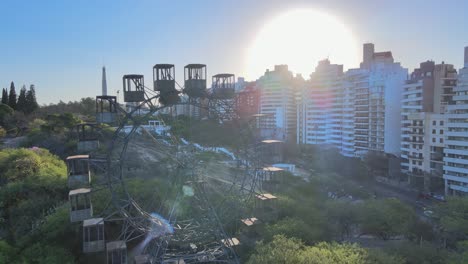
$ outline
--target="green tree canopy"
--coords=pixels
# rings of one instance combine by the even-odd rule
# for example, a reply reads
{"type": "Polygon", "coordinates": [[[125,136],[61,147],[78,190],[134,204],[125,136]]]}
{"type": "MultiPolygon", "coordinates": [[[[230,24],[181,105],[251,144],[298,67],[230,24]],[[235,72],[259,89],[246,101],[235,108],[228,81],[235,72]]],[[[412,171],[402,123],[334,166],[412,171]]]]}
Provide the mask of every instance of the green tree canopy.
{"type": "Polygon", "coordinates": [[[8,104],[12,109],[16,110],[17,104],[17,96],[14,83],[15,82],[11,82],[10,89],[9,93],[8,104]]]}
{"type": "Polygon", "coordinates": [[[2,98],[1,103],[4,104],[8,105],[8,92],[6,88],[3,88],[2,91],[2,98]]]}
{"type": "Polygon", "coordinates": [[[17,110],[19,111],[23,111],[21,112],[26,113],[27,104],[26,97],[26,87],[24,84],[20,91],[20,93],[18,97],[17,104],[17,110]]]}
{"type": "Polygon", "coordinates": [[[26,114],[29,114],[35,111],[39,108],[36,97],[35,87],[34,85],[30,85],[30,87],[25,96],[25,109],[24,109],[26,114]]]}
{"type": "Polygon", "coordinates": [[[10,115],[11,116],[14,112],[14,111],[9,105],[5,104],[1,103],[3,104],[0,104],[0,125],[6,127],[6,122],[10,115]]]}
{"type": "Polygon", "coordinates": [[[393,198],[382,200],[369,200],[361,204],[360,212],[359,212],[361,227],[361,232],[364,234],[371,234],[379,237],[385,240],[389,239],[394,236],[403,235],[407,235],[416,218],[415,212],[412,208],[398,200],[393,198]]]}
{"type": "Polygon", "coordinates": [[[31,149],[5,149],[0,151],[0,195],[0,217],[4,219],[0,223],[0,229],[8,230],[9,237],[14,238],[19,238],[30,232],[33,224],[44,212],[54,207],[59,203],[65,201],[67,196],[66,179],[66,167],[64,162],[44,149],[33,148],[31,149]]]}
{"type": "Polygon", "coordinates": [[[374,251],[370,252],[356,244],[347,244],[349,243],[340,244],[335,242],[331,243],[321,242],[313,246],[305,246],[301,240],[294,238],[288,238],[282,235],[278,235],[274,237],[273,241],[267,244],[261,242],[255,247],[255,252],[250,258],[247,263],[251,264],[258,263],[281,264],[321,264],[328,263],[351,264],[375,264],[379,263],[391,264],[404,263],[401,258],[379,251],[374,251]]]}
{"type": "Polygon", "coordinates": [[[440,217],[440,223],[443,230],[448,239],[453,241],[462,240],[468,240],[468,198],[464,197],[452,197],[448,199],[446,203],[442,203],[437,206],[435,210],[436,215],[440,217]]]}
{"type": "Polygon", "coordinates": [[[264,236],[267,241],[271,241],[275,235],[281,234],[290,237],[298,238],[305,242],[309,244],[320,241],[322,239],[324,230],[321,226],[319,226],[308,224],[301,219],[295,218],[287,217],[273,224],[267,225],[265,229],[265,236],[264,236]]]}

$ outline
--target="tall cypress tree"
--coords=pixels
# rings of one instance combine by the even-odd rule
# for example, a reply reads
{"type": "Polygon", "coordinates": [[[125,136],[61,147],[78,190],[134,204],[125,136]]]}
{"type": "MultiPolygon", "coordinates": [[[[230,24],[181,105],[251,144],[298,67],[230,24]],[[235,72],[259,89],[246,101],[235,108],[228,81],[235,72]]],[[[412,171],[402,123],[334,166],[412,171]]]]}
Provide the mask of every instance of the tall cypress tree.
{"type": "Polygon", "coordinates": [[[18,111],[22,111],[23,113],[27,113],[29,102],[27,102],[26,93],[27,92],[26,87],[24,84],[20,91],[20,93],[18,97],[17,104],[17,109],[18,111]]]}
{"type": "Polygon", "coordinates": [[[8,104],[12,109],[16,110],[17,106],[17,97],[14,82],[11,82],[11,83],[8,100],[8,104]]]}
{"type": "Polygon", "coordinates": [[[33,112],[39,108],[39,106],[37,102],[35,91],[35,87],[34,85],[30,85],[30,87],[26,94],[26,109],[25,113],[27,113],[28,114],[33,112]]]}
{"type": "Polygon", "coordinates": [[[8,105],[8,92],[6,88],[3,88],[2,93],[2,98],[1,103],[4,104],[8,105]]]}

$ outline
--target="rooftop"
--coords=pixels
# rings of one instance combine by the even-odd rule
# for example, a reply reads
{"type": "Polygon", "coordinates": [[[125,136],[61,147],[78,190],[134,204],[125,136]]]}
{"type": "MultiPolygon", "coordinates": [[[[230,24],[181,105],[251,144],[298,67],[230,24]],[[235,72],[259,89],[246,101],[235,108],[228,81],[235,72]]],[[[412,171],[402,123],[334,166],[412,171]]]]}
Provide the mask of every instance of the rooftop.
{"type": "Polygon", "coordinates": [[[268,171],[272,172],[283,171],[283,169],[276,167],[265,167],[264,166],[263,171],[268,171]]]}
{"type": "Polygon", "coordinates": [[[237,238],[233,237],[235,238],[226,239],[228,240],[222,239],[221,241],[225,246],[229,247],[236,246],[240,244],[240,242],[237,238]]]}
{"type": "Polygon", "coordinates": [[[89,155],[75,155],[73,156],[69,156],[65,159],[67,160],[80,159],[89,159],[89,155]]]}
{"type": "Polygon", "coordinates": [[[267,193],[263,194],[260,194],[256,195],[256,198],[264,201],[266,200],[270,200],[277,199],[277,197],[271,194],[267,193]]]}
{"type": "Polygon", "coordinates": [[[91,191],[91,189],[87,188],[79,188],[81,189],[76,189],[72,190],[69,192],[69,196],[74,195],[81,194],[90,193],[91,191]]]}
{"type": "Polygon", "coordinates": [[[202,68],[207,66],[204,64],[188,64],[183,68],[202,68]]]}
{"type": "Polygon", "coordinates": [[[251,226],[257,223],[258,223],[258,219],[254,217],[253,218],[241,219],[241,222],[245,224],[247,226],[251,226]]]}
{"type": "Polygon", "coordinates": [[[102,218],[91,218],[93,219],[88,219],[83,221],[83,227],[90,226],[99,225],[103,225],[104,223],[104,219],[102,218]]]}

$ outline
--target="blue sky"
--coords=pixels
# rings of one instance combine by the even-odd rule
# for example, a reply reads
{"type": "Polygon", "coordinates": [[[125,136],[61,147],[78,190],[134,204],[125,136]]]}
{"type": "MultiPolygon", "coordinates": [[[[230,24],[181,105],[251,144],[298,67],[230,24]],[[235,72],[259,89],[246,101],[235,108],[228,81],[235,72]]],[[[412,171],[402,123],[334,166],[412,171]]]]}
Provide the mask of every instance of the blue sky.
{"type": "MultiPolygon", "coordinates": [[[[75,100],[100,93],[101,68],[104,63],[107,68],[108,85],[110,94],[121,89],[121,75],[129,73],[140,73],[145,75],[146,85],[151,87],[151,69],[155,63],[174,63],[178,81],[182,80],[183,66],[188,63],[207,63],[209,76],[221,72],[231,72],[239,76],[244,76],[247,49],[262,26],[272,18],[290,9],[313,8],[322,10],[338,18],[351,29],[359,43],[372,42],[376,45],[376,50],[391,50],[396,60],[411,70],[421,62],[430,59],[454,64],[458,68],[462,67],[463,47],[468,45],[468,1],[361,1],[357,0],[339,1],[299,1],[267,0],[207,1],[109,0],[93,1],[89,0],[0,1],[1,20],[0,27],[0,87],[8,87],[13,80],[18,88],[24,84],[28,86],[32,83],[36,85],[39,103],[75,100]]],[[[317,62],[311,62],[311,72],[315,67],[317,62]]],[[[344,65],[350,69],[358,65],[344,65]]]]}

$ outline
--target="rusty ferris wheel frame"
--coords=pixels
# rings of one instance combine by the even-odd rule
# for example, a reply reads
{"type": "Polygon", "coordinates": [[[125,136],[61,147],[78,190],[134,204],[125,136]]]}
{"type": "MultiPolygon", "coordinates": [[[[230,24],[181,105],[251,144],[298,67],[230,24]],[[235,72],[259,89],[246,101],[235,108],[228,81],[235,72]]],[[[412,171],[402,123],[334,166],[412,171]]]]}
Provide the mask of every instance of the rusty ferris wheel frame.
{"type": "MultiPolygon", "coordinates": [[[[188,102],[181,102],[177,99],[172,103],[164,99],[164,105],[155,103],[162,100],[162,92],[155,92],[140,84],[136,83],[138,89],[143,92],[144,100],[139,102],[129,113],[117,105],[115,110],[123,117],[118,121],[118,126],[113,135],[106,159],[106,184],[110,191],[113,206],[116,210],[106,217],[106,221],[123,221],[122,230],[118,240],[129,241],[144,237],[150,239],[141,252],[158,263],[168,263],[182,259],[187,263],[204,263],[208,262],[233,263],[240,263],[233,246],[225,242],[230,240],[217,213],[217,209],[222,206],[222,201],[216,205],[208,198],[207,192],[206,181],[201,180],[197,172],[196,166],[189,155],[184,157],[177,156],[178,151],[174,157],[180,167],[192,171],[185,183],[190,185],[194,189],[201,208],[207,212],[203,221],[192,219],[178,222],[173,219],[167,219],[171,224],[175,224],[175,232],[181,233],[189,241],[191,236],[206,235],[208,231],[215,239],[211,241],[200,251],[188,250],[172,251],[168,249],[174,238],[174,234],[151,234],[159,227],[164,227],[168,223],[148,212],[133,199],[126,186],[125,165],[128,145],[141,127],[143,121],[164,109],[180,105],[190,106],[207,111],[209,115],[219,120],[230,119],[235,122],[239,117],[233,107],[233,101],[229,102],[229,96],[211,96],[207,94],[197,99],[189,98],[188,102]],[[130,132],[123,133],[128,124],[132,126],[130,132]],[[139,114],[142,109],[148,110],[143,116],[139,114]],[[204,99],[206,103],[201,103],[200,98],[204,99]]],[[[245,168],[245,173],[239,178],[234,179],[233,183],[223,182],[229,186],[228,191],[235,195],[245,197],[244,201],[248,201],[257,193],[258,177],[256,170],[259,166],[255,151],[245,151],[242,162],[245,168]]],[[[234,75],[222,74],[217,76],[223,78],[230,78],[234,75]]],[[[221,79],[222,88],[226,87],[225,81],[221,79]]],[[[181,86],[177,94],[185,90],[181,86]]],[[[258,116],[251,120],[258,122],[258,116]]],[[[125,75],[130,78],[138,75],[125,75]]],[[[176,145],[176,152],[181,148],[176,145]]],[[[247,129],[252,127],[247,125],[247,129]]]]}

